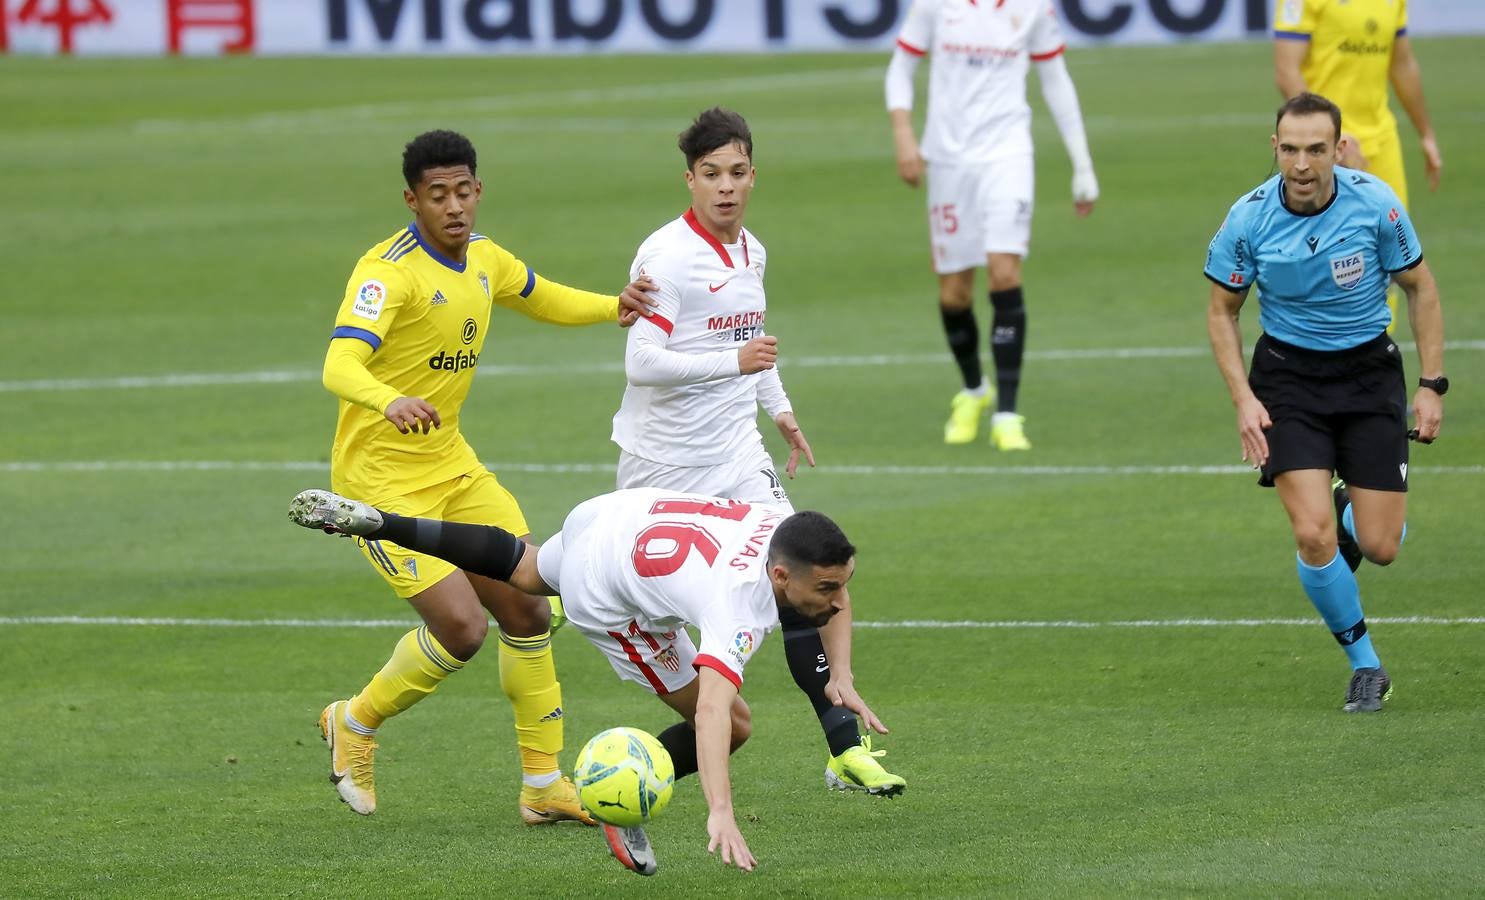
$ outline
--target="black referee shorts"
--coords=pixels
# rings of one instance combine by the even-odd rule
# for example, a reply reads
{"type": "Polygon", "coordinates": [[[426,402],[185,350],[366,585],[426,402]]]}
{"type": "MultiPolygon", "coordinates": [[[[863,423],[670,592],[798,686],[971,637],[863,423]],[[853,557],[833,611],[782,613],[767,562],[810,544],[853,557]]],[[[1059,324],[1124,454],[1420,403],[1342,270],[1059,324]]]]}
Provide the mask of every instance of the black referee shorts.
{"type": "Polygon", "coordinates": [[[1366,489],[1405,492],[1409,446],[1406,435],[1407,396],[1400,350],[1390,336],[1385,333],[1356,347],[1340,351],[1319,351],[1300,348],[1261,334],[1255,346],[1249,377],[1250,386],[1274,422],[1267,433],[1269,460],[1261,469],[1260,486],[1272,487],[1275,475],[1298,469],[1332,469],[1351,485],[1366,489]]]}

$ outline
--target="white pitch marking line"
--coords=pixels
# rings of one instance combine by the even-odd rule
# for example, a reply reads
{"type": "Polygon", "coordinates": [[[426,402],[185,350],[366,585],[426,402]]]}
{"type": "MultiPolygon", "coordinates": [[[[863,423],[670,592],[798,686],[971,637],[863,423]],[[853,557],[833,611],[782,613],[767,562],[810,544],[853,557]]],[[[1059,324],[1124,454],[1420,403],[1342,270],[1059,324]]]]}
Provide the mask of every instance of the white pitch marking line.
{"type": "MultiPolygon", "coordinates": [[[[0,381],[0,393],[249,385],[318,382],[322,376],[318,370],[263,370],[242,372],[172,373],[152,375],[0,381]]],[[[1104,348],[1034,350],[1024,354],[1027,360],[1072,361],[1191,358],[1208,356],[1211,352],[1209,347],[1116,347],[1104,348]]],[[[853,355],[782,357],[781,368],[826,368],[945,364],[945,355],[941,353],[853,355]]],[[[478,368],[477,375],[483,377],[587,375],[623,372],[622,360],[555,365],[543,364],[494,365],[478,368]]],[[[1445,349],[1453,351],[1485,351],[1485,340],[1446,341],[1445,349]]],[[[1412,350],[1414,345],[1405,343],[1399,346],[1412,350]]]]}
{"type": "MultiPolygon", "coordinates": [[[[1227,619],[1180,618],[1104,621],[1054,620],[951,621],[945,620],[857,621],[855,627],[873,629],[1051,629],[1147,628],[1312,627],[1322,624],[1319,619],[1299,618],[1227,619]]],[[[159,617],[0,616],[0,626],[40,625],[235,628],[280,628],[303,629],[328,628],[405,628],[419,625],[419,621],[408,619],[248,619],[159,617]]],[[[1371,624],[1443,626],[1485,625],[1485,617],[1404,616],[1400,617],[1368,617],[1371,624]]]]}
{"type": "MultiPolygon", "coordinates": [[[[1031,466],[943,466],[845,465],[820,467],[810,471],[823,475],[872,476],[942,476],[963,475],[986,476],[1050,476],[1251,475],[1256,470],[1244,465],[1109,466],[1105,465],[1031,466]]],[[[164,461],[94,460],[90,461],[20,461],[0,462],[0,474],[60,472],[226,472],[241,471],[274,472],[327,472],[330,463],[314,461],[236,461],[226,460],[164,461]]],[[[617,469],[614,463],[573,463],[565,464],[496,462],[487,464],[487,468],[497,473],[562,474],[612,473],[617,469]]],[[[1485,474],[1485,465],[1466,466],[1413,466],[1410,470],[1418,474],[1442,474],[1473,475],[1485,474]]]]}

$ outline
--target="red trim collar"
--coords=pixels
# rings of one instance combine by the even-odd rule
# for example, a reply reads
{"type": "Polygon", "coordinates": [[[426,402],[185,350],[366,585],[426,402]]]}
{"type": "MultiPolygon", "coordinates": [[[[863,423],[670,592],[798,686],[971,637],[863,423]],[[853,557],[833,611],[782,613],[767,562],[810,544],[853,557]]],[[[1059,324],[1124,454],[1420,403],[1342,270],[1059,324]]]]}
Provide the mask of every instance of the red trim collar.
{"type": "MultiPolygon", "coordinates": [[[[707,242],[729,268],[736,268],[726,248],[719,239],[708,231],[699,221],[695,215],[693,209],[688,208],[682,217],[692,230],[707,242]]],[[[739,235],[743,251],[745,267],[750,264],[746,233],[740,228],[739,235]]]]}

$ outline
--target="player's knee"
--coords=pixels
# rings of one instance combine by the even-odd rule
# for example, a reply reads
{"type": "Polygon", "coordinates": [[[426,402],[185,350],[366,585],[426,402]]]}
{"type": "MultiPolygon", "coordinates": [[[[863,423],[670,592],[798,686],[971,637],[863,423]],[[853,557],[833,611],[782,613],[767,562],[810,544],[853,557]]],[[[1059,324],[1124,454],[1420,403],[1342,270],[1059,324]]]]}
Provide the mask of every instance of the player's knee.
{"type": "Polygon", "coordinates": [[[1293,528],[1296,545],[1301,558],[1311,565],[1324,565],[1335,553],[1337,548],[1334,527],[1328,523],[1307,523],[1295,522],[1293,528]]]}
{"type": "Polygon", "coordinates": [[[466,661],[472,658],[482,646],[488,631],[488,621],[481,612],[480,616],[463,618],[443,626],[434,635],[451,656],[461,661],[466,661]]]}
{"type": "Polygon", "coordinates": [[[1003,258],[997,257],[992,259],[988,267],[989,290],[995,292],[1013,289],[1021,286],[1021,269],[1019,257],[1012,256],[1003,258]]]}
{"type": "Polygon", "coordinates": [[[1379,543],[1362,546],[1363,556],[1370,562],[1379,566],[1388,566],[1396,560],[1400,548],[1398,540],[1385,540],[1379,543]]]}
{"type": "Polygon", "coordinates": [[[505,599],[494,613],[502,631],[515,637],[533,637],[547,632],[550,628],[551,605],[548,598],[523,594],[517,595],[513,593],[505,599]]]}
{"type": "Polygon", "coordinates": [[[961,312],[971,307],[973,300],[970,289],[961,287],[957,285],[940,285],[939,300],[942,309],[952,312],[961,312]]]}

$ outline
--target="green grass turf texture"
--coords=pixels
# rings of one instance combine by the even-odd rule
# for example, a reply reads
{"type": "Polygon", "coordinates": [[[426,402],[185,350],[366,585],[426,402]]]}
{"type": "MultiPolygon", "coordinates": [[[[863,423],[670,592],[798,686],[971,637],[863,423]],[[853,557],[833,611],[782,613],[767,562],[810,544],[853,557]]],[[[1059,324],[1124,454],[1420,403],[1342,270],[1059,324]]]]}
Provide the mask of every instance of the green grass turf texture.
{"type": "MultiPolygon", "coordinates": [[[[410,617],[350,545],[290,527],[284,505],[299,488],[323,484],[335,410],[317,375],[335,308],[356,257],[405,222],[398,165],[402,142],[426,127],[455,127],[477,141],[486,191],[478,226],[553,280],[615,292],[641,239],[687,206],[675,136],[697,110],[719,102],[742,110],[754,127],[759,181],[746,222],[770,248],[770,331],[780,335],[786,383],[822,466],[789,485],[796,504],[834,513],[861,548],[853,591],[859,620],[1083,621],[1314,618],[1293,574],[1293,547],[1278,500],[1244,473],[1072,474],[1065,466],[1228,466],[1240,462],[1229,402],[1205,348],[1204,246],[1232,200],[1268,175],[1273,92],[1266,44],[1071,52],[1104,194],[1091,220],[1073,219],[1065,154],[1035,91],[1039,199],[1026,277],[1032,349],[1021,400],[1035,451],[1014,457],[938,440],[956,376],[942,345],[921,197],[896,181],[876,56],[138,61],[0,59],[0,217],[7,234],[0,372],[7,412],[0,462],[227,461],[269,465],[218,471],[0,471],[7,548],[0,560],[0,615],[357,619],[410,617]],[[17,381],[263,371],[301,373],[274,384],[38,390],[17,381]],[[1187,356],[1054,358],[1047,351],[1188,348],[1187,356]],[[887,467],[980,467],[961,474],[886,473],[887,467]]],[[[323,704],[354,691],[385,661],[400,628],[0,625],[8,697],[0,741],[0,893],[10,896],[554,895],[813,896],[1478,895],[1485,880],[1480,625],[1377,624],[1372,631],[1398,687],[1384,715],[1352,718],[1338,712],[1348,668],[1319,622],[1255,627],[858,629],[854,655],[859,688],[894,731],[879,743],[911,788],[895,803],[823,790],[824,742],[771,637],[747,675],[756,735],[733,763],[737,817],[761,865],[746,877],[706,856],[704,803],[692,779],[652,829],[662,873],[650,882],[620,870],[591,830],[521,827],[515,813],[517,757],[492,650],[383,732],[377,770],[382,810],[363,821],[335,800],[314,721],[323,704]]],[[[1455,385],[1441,442],[1415,451],[1409,540],[1397,566],[1359,574],[1370,616],[1479,616],[1482,384],[1478,192],[1485,168],[1475,75],[1485,41],[1417,41],[1446,167],[1442,191],[1427,192],[1412,139],[1405,140],[1416,223],[1442,289],[1449,339],[1477,343],[1447,355],[1455,385]]],[[[514,463],[612,464],[608,422],[622,389],[620,331],[551,329],[497,310],[481,364],[535,367],[478,381],[464,412],[468,438],[521,500],[538,537],[552,533],[572,504],[612,485],[606,469],[537,473],[514,463]]],[[[671,716],[573,634],[557,637],[570,763],[586,736],[618,723],[660,731],[671,716]]]]}

